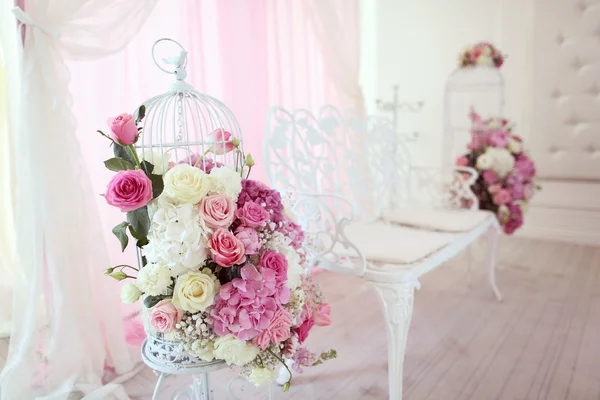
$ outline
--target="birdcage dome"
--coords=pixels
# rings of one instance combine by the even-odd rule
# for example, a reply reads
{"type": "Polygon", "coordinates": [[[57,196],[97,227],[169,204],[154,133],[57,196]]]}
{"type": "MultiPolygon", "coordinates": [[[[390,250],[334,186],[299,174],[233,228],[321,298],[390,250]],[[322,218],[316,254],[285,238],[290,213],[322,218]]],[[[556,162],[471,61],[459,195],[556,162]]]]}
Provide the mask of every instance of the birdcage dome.
{"type": "Polygon", "coordinates": [[[167,170],[169,165],[185,162],[208,168],[221,164],[235,167],[237,151],[227,151],[232,148],[234,141],[239,141],[238,149],[243,150],[243,139],[239,125],[232,111],[224,104],[215,98],[197,91],[186,81],[187,52],[179,43],[170,39],[160,39],[153,45],[152,54],[156,66],[166,73],[173,75],[174,80],[165,93],[156,96],[144,102],[137,110],[137,117],[142,134],[136,145],[139,154],[155,166],[162,164],[162,169],[167,170]],[[156,51],[157,45],[164,42],[178,48],[179,54],[172,57],[163,58],[159,60],[156,51]]]}

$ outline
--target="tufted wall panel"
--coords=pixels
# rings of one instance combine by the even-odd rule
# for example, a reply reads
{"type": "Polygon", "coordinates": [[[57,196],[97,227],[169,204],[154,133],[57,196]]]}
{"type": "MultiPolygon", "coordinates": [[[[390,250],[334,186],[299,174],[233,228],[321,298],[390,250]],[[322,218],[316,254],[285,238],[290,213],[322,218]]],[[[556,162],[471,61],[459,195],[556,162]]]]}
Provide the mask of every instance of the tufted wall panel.
{"type": "Polygon", "coordinates": [[[531,151],[537,163],[540,177],[550,179],[600,181],[600,0],[536,0],[531,93],[531,131],[528,139],[532,146],[531,151]]]}

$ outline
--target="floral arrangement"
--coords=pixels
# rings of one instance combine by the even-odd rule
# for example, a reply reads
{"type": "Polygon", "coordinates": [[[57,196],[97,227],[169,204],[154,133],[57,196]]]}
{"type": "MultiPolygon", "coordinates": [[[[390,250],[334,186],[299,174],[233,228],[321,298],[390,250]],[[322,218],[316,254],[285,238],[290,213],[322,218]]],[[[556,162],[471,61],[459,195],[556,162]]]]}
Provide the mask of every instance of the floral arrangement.
{"type": "Polygon", "coordinates": [[[504,57],[498,49],[491,44],[486,42],[481,42],[466,48],[458,55],[459,67],[464,68],[478,66],[485,66],[499,68],[503,65],[504,57]]]}
{"type": "Polygon", "coordinates": [[[278,364],[286,367],[290,375],[284,390],[290,387],[292,375],[286,361],[297,371],[336,357],[335,349],[317,355],[308,351],[303,344],[314,326],[330,325],[330,307],[325,301],[318,286],[305,274],[307,259],[303,247],[305,234],[285,205],[279,192],[248,178],[254,162],[251,155],[245,156],[239,146],[239,140],[223,129],[217,129],[209,135],[210,147],[203,155],[191,154],[177,163],[170,161],[170,153],[137,153],[134,144],[142,132],[138,125],[144,117],[145,109],[142,105],[134,115],[124,114],[108,120],[110,134],[98,131],[113,142],[114,157],[104,162],[106,167],[116,173],[109,183],[104,196],[108,204],[117,207],[128,216],[126,220],[112,229],[124,252],[131,236],[143,251],[142,266],[120,265],[106,270],[105,274],[119,280],[133,280],[122,287],[122,302],[132,303],[141,298],[146,309],[148,333],[177,344],[177,351],[204,361],[225,360],[229,365],[241,367],[242,374],[256,386],[275,380],[278,364]],[[208,157],[210,153],[222,154],[236,151],[235,167],[225,166],[208,157]]]}
{"type": "MultiPolygon", "coordinates": [[[[523,215],[527,208],[527,204],[534,194],[540,188],[534,181],[536,170],[534,162],[525,152],[522,139],[513,133],[513,126],[508,120],[500,118],[491,118],[484,120],[474,112],[470,112],[470,118],[472,122],[471,135],[471,141],[468,145],[469,153],[459,157],[456,161],[457,166],[465,166],[474,168],[480,173],[472,189],[479,201],[479,209],[489,210],[495,213],[501,226],[506,234],[513,234],[523,223],[523,215]]],[[[465,204],[468,208],[472,204],[465,204]]]]}

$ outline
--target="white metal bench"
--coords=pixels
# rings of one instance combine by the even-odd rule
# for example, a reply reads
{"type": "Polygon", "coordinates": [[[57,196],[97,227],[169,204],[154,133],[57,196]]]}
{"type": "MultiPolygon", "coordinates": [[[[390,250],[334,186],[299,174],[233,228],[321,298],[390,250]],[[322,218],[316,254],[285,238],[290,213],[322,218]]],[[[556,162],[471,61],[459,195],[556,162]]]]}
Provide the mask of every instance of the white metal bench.
{"type": "Polygon", "coordinates": [[[390,399],[402,399],[402,370],[407,336],[413,309],[414,289],[420,287],[419,278],[449,260],[487,232],[490,240],[487,261],[491,283],[497,298],[501,297],[494,281],[495,253],[499,233],[497,221],[493,215],[478,210],[475,197],[469,187],[478,174],[473,170],[463,169],[444,172],[437,169],[415,169],[410,167],[408,152],[398,138],[389,119],[363,118],[348,114],[344,115],[332,106],[324,106],[317,118],[307,110],[288,111],[277,107],[271,109],[267,119],[267,135],[263,147],[264,159],[272,185],[295,198],[295,208],[311,241],[312,253],[320,267],[334,271],[362,276],[379,293],[387,323],[389,390],[390,399]],[[427,205],[412,196],[415,191],[430,193],[432,201],[427,205]],[[471,201],[471,210],[458,209],[466,200],[471,201]]]}

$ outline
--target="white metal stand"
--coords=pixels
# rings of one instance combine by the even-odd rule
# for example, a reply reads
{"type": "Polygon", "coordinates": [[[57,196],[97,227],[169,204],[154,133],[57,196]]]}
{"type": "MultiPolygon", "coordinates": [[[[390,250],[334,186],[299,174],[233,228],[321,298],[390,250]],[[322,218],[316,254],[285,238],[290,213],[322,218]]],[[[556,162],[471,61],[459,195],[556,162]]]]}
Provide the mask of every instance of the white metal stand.
{"type": "Polygon", "coordinates": [[[167,361],[163,363],[154,356],[150,350],[151,349],[147,338],[142,345],[142,358],[145,364],[154,370],[159,376],[153,394],[152,400],[164,399],[164,397],[159,397],[160,389],[165,379],[172,375],[191,375],[193,379],[192,384],[178,392],[172,397],[172,400],[213,400],[209,384],[209,373],[222,369],[227,368],[227,364],[223,361],[201,362],[176,365],[167,361]]]}

